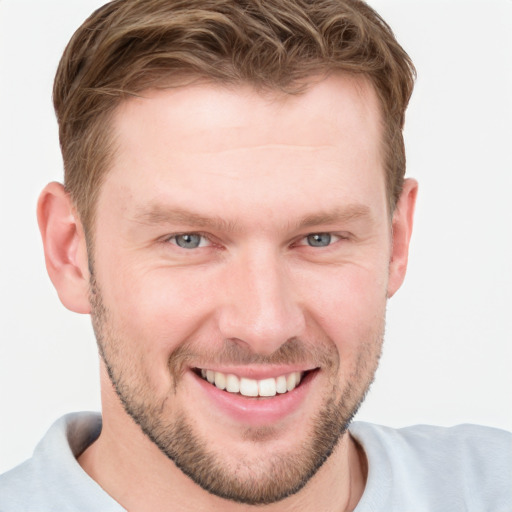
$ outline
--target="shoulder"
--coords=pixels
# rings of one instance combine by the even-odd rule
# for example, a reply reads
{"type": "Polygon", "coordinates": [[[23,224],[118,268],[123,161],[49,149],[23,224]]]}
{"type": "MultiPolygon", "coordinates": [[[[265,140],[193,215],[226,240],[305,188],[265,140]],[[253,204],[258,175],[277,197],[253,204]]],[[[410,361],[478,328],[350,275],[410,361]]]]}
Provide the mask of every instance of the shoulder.
{"type": "Polygon", "coordinates": [[[380,493],[384,492],[394,505],[394,510],[400,510],[408,504],[419,500],[424,504],[422,510],[467,510],[506,511],[512,501],[512,434],[499,429],[473,425],[461,425],[450,428],[422,425],[398,429],[357,422],[350,427],[350,433],[363,448],[367,456],[369,466],[368,491],[372,487],[380,493]]]}
{"type": "Polygon", "coordinates": [[[122,510],[81,468],[76,459],[79,454],[98,437],[101,427],[101,416],[95,413],[74,413],[61,418],[53,424],[36,448],[32,457],[20,465],[0,476],[0,512],[45,512],[51,510],[59,510],[59,512],[87,510],[106,510],[122,510]]]}
{"type": "Polygon", "coordinates": [[[443,427],[427,425],[417,425],[398,429],[362,422],[355,422],[350,428],[351,433],[356,439],[373,444],[377,443],[385,447],[402,448],[412,452],[426,452],[433,455],[432,450],[440,451],[439,456],[449,455],[444,449],[448,449],[451,456],[455,453],[463,457],[478,457],[483,456],[487,459],[490,452],[496,452],[495,455],[505,455],[507,449],[512,451],[512,433],[500,429],[484,426],[465,424],[452,427],[443,427]]]}

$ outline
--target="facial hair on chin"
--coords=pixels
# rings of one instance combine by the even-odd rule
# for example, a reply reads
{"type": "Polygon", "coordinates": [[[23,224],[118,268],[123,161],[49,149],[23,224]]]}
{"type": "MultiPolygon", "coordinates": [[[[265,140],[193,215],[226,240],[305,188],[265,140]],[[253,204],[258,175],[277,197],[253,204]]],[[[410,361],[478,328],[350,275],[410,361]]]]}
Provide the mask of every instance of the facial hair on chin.
{"type": "MultiPolygon", "coordinates": [[[[361,404],[372,381],[379,360],[384,328],[384,321],[371,338],[363,341],[354,373],[341,390],[336,378],[340,363],[338,354],[332,342],[326,342],[309,349],[299,340],[294,339],[282,345],[280,349],[270,356],[263,356],[243,350],[235,343],[227,341],[221,351],[210,354],[197,354],[184,342],[169,357],[169,368],[174,384],[168,396],[155,400],[148,377],[143,375],[134,356],[130,358],[122,348],[122,342],[116,334],[109,311],[103,302],[99,288],[92,273],[90,289],[91,317],[100,353],[115,391],[128,415],[138,424],[146,436],[185,474],[206,491],[222,498],[249,505],[261,505],[277,502],[301,490],[330,456],[361,404]],[[197,366],[200,360],[211,362],[228,361],[233,364],[274,364],[318,361],[322,370],[330,372],[332,387],[326,394],[322,406],[311,422],[311,433],[303,443],[288,452],[267,454],[248,460],[238,460],[236,464],[230,464],[201,438],[188,417],[178,410],[171,415],[165,412],[166,403],[177,390],[181,376],[193,360],[197,366]]],[[[249,429],[245,435],[253,442],[262,442],[272,437],[272,429],[249,429]]]]}

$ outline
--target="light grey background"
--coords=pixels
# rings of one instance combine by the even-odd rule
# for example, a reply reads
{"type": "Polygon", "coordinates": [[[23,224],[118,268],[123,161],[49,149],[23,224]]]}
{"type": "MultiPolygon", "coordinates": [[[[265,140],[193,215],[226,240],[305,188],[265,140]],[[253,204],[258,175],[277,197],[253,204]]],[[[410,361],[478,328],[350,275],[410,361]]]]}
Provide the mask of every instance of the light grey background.
{"type": "MultiPolygon", "coordinates": [[[[375,383],[358,418],[396,426],[417,423],[450,425],[462,422],[483,423],[512,430],[512,296],[512,223],[511,188],[512,156],[512,0],[459,1],[377,0],[370,2],[393,27],[398,38],[418,66],[419,77],[407,120],[408,174],[420,180],[420,192],[408,279],[400,292],[391,300],[384,356],[375,383]]],[[[0,0],[0,473],[27,457],[53,420],[70,410],[99,409],[98,366],[94,339],[88,318],[71,313],[62,307],[46,275],[35,217],[35,205],[39,191],[49,181],[62,179],[62,166],[51,102],[51,84],[60,54],[73,31],[102,0],[0,0]]]]}

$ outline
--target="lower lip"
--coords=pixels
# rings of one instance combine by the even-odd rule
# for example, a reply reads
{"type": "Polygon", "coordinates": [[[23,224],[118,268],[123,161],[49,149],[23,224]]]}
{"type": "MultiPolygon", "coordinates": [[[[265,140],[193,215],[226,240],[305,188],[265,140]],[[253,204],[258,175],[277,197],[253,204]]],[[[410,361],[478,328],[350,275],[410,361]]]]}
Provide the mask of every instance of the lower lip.
{"type": "Polygon", "coordinates": [[[263,426],[281,421],[298,410],[300,406],[304,401],[309,390],[318,373],[318,369],[307,373],[302,380],[299,386],[293,390],[283,394],[277,394],[273,397],[264,397],[252,398],[220,390],[191,371],[189,372],[205,394],[209,402],[236,421],[251,426],[263,426]]]}

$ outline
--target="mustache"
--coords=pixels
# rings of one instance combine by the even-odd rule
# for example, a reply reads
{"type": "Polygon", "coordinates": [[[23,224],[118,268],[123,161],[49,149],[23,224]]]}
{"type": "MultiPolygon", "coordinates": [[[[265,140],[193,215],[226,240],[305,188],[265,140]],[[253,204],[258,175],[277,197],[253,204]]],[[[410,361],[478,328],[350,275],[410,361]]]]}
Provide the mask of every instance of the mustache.
{"type": "Polygon", "coordinates": [[[192,342],[184,343],[175,349],[169,358],[169,367],[174,377],[179,377],[191,367],[206,368],[212,365],[226,366],[233,365],[262,365],[269,366],[283,364],[313,365],[325,369],[331,369],[339,367],[339,356],[334,344],[329,338],[312,343],[308,343],[298,338],[290,338],[271,354],[262,354],[252,351],[249,345],[238,339],[227,339],[215,349],[195,346],[192,342]]]}

